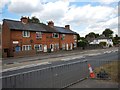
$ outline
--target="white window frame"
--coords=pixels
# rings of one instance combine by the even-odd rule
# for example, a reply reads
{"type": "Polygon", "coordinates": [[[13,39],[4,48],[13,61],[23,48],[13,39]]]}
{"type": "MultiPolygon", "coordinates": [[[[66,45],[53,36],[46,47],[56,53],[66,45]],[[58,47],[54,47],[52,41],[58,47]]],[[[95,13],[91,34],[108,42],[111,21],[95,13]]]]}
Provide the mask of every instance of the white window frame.
{"type": "Polygon", "coordinates": [[[22,51],[26,51],[32,50],[32,46],[30,45],[22,45],[22,51]],[[25,50],[24,49],[25,46],[25,50]]]}
{"type": "Polygon", "coordinates": [[[74,34],[73,37],[76,41],[77,37],[76,34],[75,36],[74,34]]]}
{"type": "Polygon", "coordinates": [[[42,32],[36,32],[36,37],[37,39],[42,38],[42,32]],[[37,36],[38,33],[38,38],[37,36]]]}
{"type": "Polygon", "coordinates": [[[74,43],[74,48],[78,47],[77,46],[77,43],[74,43]]]}
{"type": "Polygon", "coordinates": [[[36,50],[36,46],[40,47],[39,48],[37,51],[43,51],[43,47],[42,44],[35,44],[34,47],[35,51],[36,50]]]}
{"type": "Polygon", "coordinates": [[[65,34],[62,34],[62,40],[66,39],[65,38],[65,34]]]}
{"type": "Polygon", "coordinates": [[[59,43],[56,43],[54,47],[56,47],[54,48],[59,50],[59,43]]]}
{"type": "Polygon", "coordinates": [[[59,38],[59,37],[59,33],[53,33],[52,36],[54,38],[59,38]],[[55,37],[55,34],[57,34],[58,36],[58,37],[55,37]]]}
{"type": "Polygon", "coordinates": [[[30,31],[22,31],[23,38],[24,37],[30,37],[30,31]],[[24,34],[27,33],[26,35],[24,34]]]}
{"type": "Polygon", "coordinates": [[[63,43],[65,44],[62,44],[62,50],[65,50],[66,46],[65,45],[67,44],[63,43]]]}

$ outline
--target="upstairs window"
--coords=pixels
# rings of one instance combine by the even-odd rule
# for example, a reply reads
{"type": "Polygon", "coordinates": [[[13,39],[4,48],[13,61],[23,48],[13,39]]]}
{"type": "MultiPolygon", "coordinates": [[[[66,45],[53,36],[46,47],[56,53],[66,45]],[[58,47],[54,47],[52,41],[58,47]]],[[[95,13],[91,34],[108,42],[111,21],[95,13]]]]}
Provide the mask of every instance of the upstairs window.
{"type": "Polygon", "coordinates": [[[59,34],[57,33],[53,33],[53,38],[59,38],[59,34]]]}
{"type": "Polygon", "coordinates": [[[72,38],[77,39],[77,36],[75,35],[72,36],[74,37],[72,38]]]}
{"type": "Polygon", "coordinates": [[[65,38],[65,34],[62,34],[62,38],[60,39],[64,40],[65,38]]]}
{"type": "Polygon", "coordinates": [[[23,37],[30,37],[30,32],[28,31],[23,31],[23,37]]]}
{"type": "Polygon", "coordinates": [[[110,39],[108,39],[108,42],[112,42],[112,40],[110,39]]]}
{"type": "Polygon", "coordinates": [[[42,33],[40,32],[36,32],[36,37],[37,39],[42,38],[42,33]]]}

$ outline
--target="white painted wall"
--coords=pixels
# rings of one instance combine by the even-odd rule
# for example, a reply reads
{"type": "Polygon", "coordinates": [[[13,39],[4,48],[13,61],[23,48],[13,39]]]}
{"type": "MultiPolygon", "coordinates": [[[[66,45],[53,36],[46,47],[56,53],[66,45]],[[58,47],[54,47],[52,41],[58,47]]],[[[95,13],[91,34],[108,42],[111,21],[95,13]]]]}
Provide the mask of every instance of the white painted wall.
{"type": "Polygon", "coordinates": [[[89,43],[92,44],[99,44],[101,42],[106,42],[107,44],[107,46],[112,45],[113,47],[113,44],[112,39],[94,39],[96,40],[92,40],[94,41],[89,43]]]}

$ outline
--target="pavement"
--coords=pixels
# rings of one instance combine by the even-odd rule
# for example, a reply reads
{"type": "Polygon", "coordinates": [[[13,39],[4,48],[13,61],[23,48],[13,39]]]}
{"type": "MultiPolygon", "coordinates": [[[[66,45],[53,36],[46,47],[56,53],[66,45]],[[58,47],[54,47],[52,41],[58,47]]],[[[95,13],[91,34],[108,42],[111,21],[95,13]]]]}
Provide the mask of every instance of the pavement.
{"type": "Polygon", "coordinates": [[[86,50],[82,50],[78,49],[70,51],[63,51],[48,53],[39,54],[35,56],[29,56],[18,58],[13,58],[15,57],[11,58],[7,58],[2,60],[2,65],[3,71],[5,71],[19,69],[27,67],[31,67],[39,65],[48,64],[49,64],[56,61],[65,61],[72,60],[78,58],[84,58],[86,56],[91,56],[98,55],[104,53],[108,53],[116,51],[118,51],[118,48],[114,47],[106,49],[102,49],[86,50]]]}
{"type": "Polygon", "coordinates": [[[67,88],[118,88],[119,86],[120,85],[116,82],[112,82],[111,80],[103,80],[89,79],[90,78],[87,79],[82,81],[78,83],[74,84],[67,88]]]}

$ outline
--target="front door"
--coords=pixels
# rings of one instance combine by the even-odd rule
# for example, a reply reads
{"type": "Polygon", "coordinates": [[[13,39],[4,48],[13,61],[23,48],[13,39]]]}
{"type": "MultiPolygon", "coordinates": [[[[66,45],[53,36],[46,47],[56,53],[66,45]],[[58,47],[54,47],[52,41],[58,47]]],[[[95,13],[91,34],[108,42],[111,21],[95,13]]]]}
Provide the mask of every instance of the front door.
{"type": "Polygon", "coordinates": [[[71,51],[73,48],[73,44],[71,42],[70,47],[71,51]]]}
{"type": "Polygon", "coordinates": [[[16,46],[15,49],[16,52],[19,52],[20,50],[20,46],[16,46]]]}
{"type": "Polygon", "coordinates": [[[69,48],[68,44],[66,44],[66,50],[70,49],[69,48]]]}
{"type": "Polygon", "coordinates": [[[54,51],[54,44],[50,44],[50,47],[51,51],[54,51]]]}
{"type": "Polygon", "coordinates": [[[47,45],[44,45],[44,52],[47,52],[47,45]]]}

